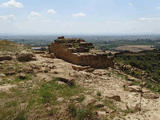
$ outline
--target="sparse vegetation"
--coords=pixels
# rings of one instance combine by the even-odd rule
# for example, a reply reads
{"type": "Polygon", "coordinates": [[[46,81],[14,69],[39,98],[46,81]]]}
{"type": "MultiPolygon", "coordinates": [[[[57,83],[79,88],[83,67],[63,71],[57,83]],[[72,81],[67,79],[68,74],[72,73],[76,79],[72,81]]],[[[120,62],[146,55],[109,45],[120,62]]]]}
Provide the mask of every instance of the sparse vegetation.
{"type": "Polygon", "coordinates": [[[160,52],[159,50],[155,50],[153,51],[149,51],[138,53],[126,53],[126,54],[124,53],[116,55],[116,60],[117,62],[121,62],[125,64],[128,64],[132,66],[143,70],[149,73],[152,77],[152,78],[158,82],[159,82],[160,78],[159,72],[160,73],[159,69],[160,67],[159,60],[160,60],[158,56],[159,56],[160,52]]]}
{"type": "Polygon", "coordinates": [[[104,103],[104,105],[113,110],[116,110],[116,106],[115,106],[113,101],[107,98],[106,99],[104,103]]]}
{"type": "Polygon", "coordinates": [[[146,51],[139,53],[124,53],[116,55],[116,62],[119,63],[119,62],[124,64],[126,65],[130,65],[141,70],[137,71],[139,70],[135,70],[131,73],[130,74],[128,70],[125,71],[129,74],[137,78],[142,78],[142,74],[144,74],[140,71],[144,71],[149,74],[148,75],[146,78],[146,83],[147,83],[146,87],[151,89],[153,91],[158,92],[160,87],[159,83],[160,81],[160,72],[159,70],[160,66],[159,61],[159,57],[158,57],[160,53],[160,51],[158,50],[155,50],[151,51],[146,51]],[[151,81],[151,79],[154,79],[157,83],[151,81]]]}
{"type": "Polygon", "coordinates": [[[14,52],[15,54],[16,52],[20,52],[21,50],[30,50],[28,46],[20,45],[18,46],[18,44],[15,43],[15,42],[12,42],[7,40],[0,40],[0,52],[3,52],[4,53],[4,52],[14,52]],[[18,47],[17,46],[18,46],[18,47]]]}
{"type": "Polygon", "coordinates": [[[111,73],[107,73],[108,76],[111,77],[111,73]]]}
{"type": "Polygon", "coordinates": [[[80,104],[85,98],[85,96],[84,95],[80,95],[78,99],[77,100],[80,104]]]}
{"type": "Polygon", "coordinates": [[[24,74],[24,76],[23,77],[25,78],[22,78],[19,76],[18,75],[14,81],[17,82],[25,81],[32,80],[32,74],[24,74]]]}
{"type": "Polygon", "coordinates": [[[71,112],[72,117],[76,119],[76,120],[80,120],[91,119],[94,117],[93,112],[93,108],[94,110],[93,106],[84,107],[86,106],[78,107],[74,105],[76,104],[71,103],[71,105],[70,103],[68,107],[70,114],[71,112]]]}
{"type": "MultiPolygon", "coordinates": [[[[8,119],[9,115],[5,113],[10,113],[10,119],[11,117],[12,119],[15,115],[15,120],[27,120],[27,116],[26,115],[32,111],[35,111],[35,108],[38,107],[38,109],[43,108],[45,113],[48,112],[46,113],[50,116],[53,116],[56,111],[56,108],[54,108],[55,106],[60,105],[60,102],[57,101],[57,98],[61,97],[65,98],[64,101],[64,103],[68,101],[66,100],[69,100],[71,96],[78,95],[80,96],[78,100],[78,102],[82,102],[84,99],[84,95],[79,94],[83,92],[83,90],[79,86],[75,86],[63,85],[57,83],[58,79],[59,78],[54,78],[52,81],[48,82],[39,82],[35,84],[39,85],[35,88],[27,89],[22,88],[24,87],[13,88],[10,93],[0,92],[0,97],[3,104],[5,102],[2,100],[7,100],[4,105],[1,106],[0,109],[3,109],[3,112],[0,113],[0,119],[8,119]],[[46,108],[44,108],[45,104],[49,104],[49,105],[55,109],[52,109],[48,111],[46,111],[45,112],[46,108]],[[26,104],[26,107],[23,109],[19,109],[19,108],[21,104],[26,104]],[[17,110],[17,112],[16,113],[13,111],[17,110]],[[23,111],[24,109],[25,111],[25,112],[23,111]],[[12,100],[11,98],[12,96],[12,100]]],[[[27,76],[25,80],[29,80],[31,76],[27,76]]],[[[16,81],[22,81],[22,79],[16,78],[16,81]]],[[[83,112],[82,115],[78,115],[80,118],[83,117],[83,112]]]]}
{"type": "MultiPolygon", "coordinates": [[[[0,79],[0,120],[19,120],[42,119],[56,119],[67,120],[71,119],[76,120],[96,120],[103,116],[104,118],[106,115],[106,120],[111,120],[119,117],[123,119],[129,114],[133,114],[138,111],[134,110],[136,109],[128,108],[123,110],[119,107],[124,104],[122,102],[124,98],[121,99],[122,101],[117,101],[109,97],[105,97],[106,93],[108,94],[112,92],[112,89],[116,94],[116,90],[115,86],[121,87],[126,81],[124,80],[130,81],[129,77],[111,69],[100,71],[102,70],[97,69],[97,72],[100,72],[100,75],[96,74],[92,76],[90,72],[84,72],[80,76],[78,72],[74,71],[75,75],[78,75],[72,79],[56,77],[60,74],[58,70],[62,70],[64,72],[66,68],[70,70],[71,66],[63,63],[60,67],[63,69],[57,69],[56,63],[53,62],[53,60],[49,61],[49,58],[45,58],[46,62],[43,61],[37,64],[32,64],[36,61],[26,62],[20,62],[14,59],[10,61],[0,61],[0,70],[2,73],[0,79]],[[114,83],[113,87],[111,81],[116,81],[124,79],[118,83],[114,83]],[[85,82],[85,88],[78,86],[82,83],[85,82]],[[49,68],[48,73],[44,72],[45,68],[49,68]],[[56,66],[52,69],[52,63],[56,66]],[[55,69],[55,73],[50,71],[55,69]],[[104,90],[102,95],[100,91],[104,90]],[[84,81],[86,78],[87,77],[87,81],[84,81]],[[92,79],[93,83],[90,82],[92,79]],[[79,84],[77,83],[81,80],[79,84]],[[121,77],[120,79],[117,77],[121,77]],[[40,68],[43,67],[44,69],[40,68]],[[109,90],[106,92],[104,91],[109,90]]],[[[154,91],[160,92],[160,85],[152,82],[148,80],[146,87],[154,91]]],[[[21,49],[19,47],[14,49],[7,48],[7,52],[9,51],[14,52],[21,49]]],[[[141,85],[140,81],[133,81],[132,85],[141,85]]],[[[141,73],[136,71],[135,70],[134,76],[138,76],[141,77],[141,73]]],[[[122,92],[123,88],[119,90],[122,92]]],[[[119,95],[120,98],[122,97],[119,95]]],[[[131,64],[134,65],[134,63],[131,64]]]]}
{"type": "MultiPolygon", "coordinates": [[[[64,97],[66,99],[72,96],[80,94],[82,91],[82,89],[77,86],[73,86],[61,85],[55,82],[58,81],[57,78],[54,78],[53,80],[48,83],[46,83],[42,84],[39,90],[40,100],[43,103],[47,103],[56,104],[56,99],[59,97],[64,97]]],[[[80,100],[81,102],[81,99],[80,100]]]]}
{"type": "Polygon", "coordinates": [[[101,92],[99,90],[97,93],[98,98],[99,97],[101,96],[101,92]]]}
{"type": "Polygon", "coordinates": [[[27,118],[25,114],[25,111],[21,111],[21,113],[20,111],[14,119],[15,120],[27,120],[27,118]]]}

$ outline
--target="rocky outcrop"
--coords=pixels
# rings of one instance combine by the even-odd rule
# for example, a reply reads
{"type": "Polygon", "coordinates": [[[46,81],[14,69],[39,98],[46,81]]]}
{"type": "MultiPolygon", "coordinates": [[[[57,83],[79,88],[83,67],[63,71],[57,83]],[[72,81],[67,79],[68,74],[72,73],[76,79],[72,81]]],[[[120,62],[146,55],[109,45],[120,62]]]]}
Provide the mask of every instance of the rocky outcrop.
{"type": "Polygon", "coordinates": [[[54,41],[55,42],[50,45],[49,46],[49,53],[54,53],[56,57],[64,60],[74,64],[85,66],[90,66],[94,68],[102,68],[113,67],[114,65],[113,58],[108,56],[105,52],[99,51],[97,53],[95,49],[95,52],[90,52],[91,49],[94,49],[94,47],[92,43],[86,43],[85,40],[81,39],[71,38],[72,39],[67,39],[63,37],[59,37],[58,39],[54,41]]]}

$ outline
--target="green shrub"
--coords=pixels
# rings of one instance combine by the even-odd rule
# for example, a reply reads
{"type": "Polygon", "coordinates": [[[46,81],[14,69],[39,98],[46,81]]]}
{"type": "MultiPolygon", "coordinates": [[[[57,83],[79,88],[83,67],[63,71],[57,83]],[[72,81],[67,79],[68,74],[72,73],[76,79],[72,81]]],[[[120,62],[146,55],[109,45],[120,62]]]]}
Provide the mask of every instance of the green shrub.
{"type": "Polygon", "coordinates": [[[101,96],[101,92],[99,90],[97,93],[98,98],[99,97],[101,96]]]}
{"type": "Polygon", "coordinates": [[[150,51],[146,51],[138,53],[122,53],[115,56],[116,62],[121,63],[128,65],[131,65],[133,67],[138,68],[131,72],[129,70],[123,71],[126,72],[128,74],[129,74],[137,78],[141,79],[143,75],[142,74],[143,71],[147,72],[148,74],[146,78],[148,80],[145,80],[147,85],[147,89],[148,88],[155,92],[159,91],[160,75],[160,64],[159,60],[160,58],[159,56],[160,50],[154,50],[150,51]],[[150,82],[152,81],[148,79],[153,79],[158,83],[150,82]]]}
{"type": "Polygon", "coordinates": [[[104,105],[113,110],[116,110],[116,106],[115,106],[113,101],[107,98],[106,99],[104,103],[104,105]]]}
{"type": "Polygon", "coordinates": [[[76,100],[81,103],[85,98],[85,96],[84,95],[80,95],[78,99],[76,100]]]}
{"type": "Polygon", "coordinates": [[[14,117],[14,120],[27,120],[25,113],[25,111],[23,111],[19,113],[18,114],[15,119],[14,117]]]}

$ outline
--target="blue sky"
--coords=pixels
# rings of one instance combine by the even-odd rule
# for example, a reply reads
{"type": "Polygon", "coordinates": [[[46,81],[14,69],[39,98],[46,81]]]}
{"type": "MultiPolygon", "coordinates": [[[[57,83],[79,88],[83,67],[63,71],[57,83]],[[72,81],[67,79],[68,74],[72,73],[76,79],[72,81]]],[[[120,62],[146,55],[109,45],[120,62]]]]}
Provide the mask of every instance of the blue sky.
{"type": "Polygon", "coordinates": [[[0,0],[0,33],[3,34],[53,34],[57,33],[62,34],[62,33],[67,34],[160,34],[160,0],[0,0]]]}

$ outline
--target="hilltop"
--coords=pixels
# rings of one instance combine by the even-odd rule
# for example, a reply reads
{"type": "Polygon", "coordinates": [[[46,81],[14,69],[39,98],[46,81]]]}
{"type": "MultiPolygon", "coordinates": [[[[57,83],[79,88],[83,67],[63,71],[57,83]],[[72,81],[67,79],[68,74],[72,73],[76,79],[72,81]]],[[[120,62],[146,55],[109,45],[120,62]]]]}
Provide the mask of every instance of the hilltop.
{"type": "MultiPolygon", "coordinates": [[[[131,76],[127,73],[121,69],[119,64],[116,64],[115,68],[98,69],[85,66],[76,65],[57,58],[52,54],[48,54],[48,52],[43,53],[39,54],[35,54],[30,48],[26,46],[21,44],[17,44],[13,42],[0,40],[0,72],[0,119],[7,120],[13,119],[14,120],[52,120],[50,119],[59,120],[85,120],[83,119],[92,120],[116,120],[123,119],[130,120],[139,119],[143,120],[150,119],[160,119],[159,112],[160,114],[160,102],[159,93],[153,93],[150,89],[144,88],[141,92],[141,79],[131,76]],[[140,96],[143,92],[143,95],[140,108],[140,96]]],[[[126,67],[124,63],[123,66],[126,67]]],[[[143,72],[142,70],[139,71],[143,72]]]]}

